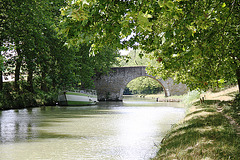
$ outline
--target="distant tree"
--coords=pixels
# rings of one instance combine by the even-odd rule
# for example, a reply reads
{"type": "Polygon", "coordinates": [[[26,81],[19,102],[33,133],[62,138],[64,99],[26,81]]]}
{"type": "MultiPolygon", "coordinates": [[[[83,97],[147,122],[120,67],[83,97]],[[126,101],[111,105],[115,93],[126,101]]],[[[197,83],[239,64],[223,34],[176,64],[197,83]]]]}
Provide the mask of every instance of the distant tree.
{"type": "Polygon", "coordinates": [[[130,91],[134,94],[156,94],[162,92],[163,90],[162,85],[161,87],[160,83],[153,79],[148,77],[140,77],[138,78],[137,78],[128,83],[127,88],[129,88],[130,91]]]}
{"type": "Polygon", "coordinates": [[[127,87],[124,89],[123,95],[132,95],[133,94],[131,90],[127,87]]]}
{"type": "MultiPolygon", "coordinates": [[[[163,89],[161,85],[155,80],[151,78],[147,77],[140,77],[135,79],[130,82],[129,83],[126,88],[128,90],[124,91],[126,92],[130,89],[131,93],[138,94],[156,94],[162,91],[163,91],[163,89]]],[[[150,60],[149,55],[144,54],[144,52],[140,50],[133,50],[129,52],[129,54],[120,59],[120,66],[124,67],[131,66],[147,66],[150,64],[155,63],[155,61],[150,60]],[[126,60],[127,58],[127,62],[126,60]]]]}

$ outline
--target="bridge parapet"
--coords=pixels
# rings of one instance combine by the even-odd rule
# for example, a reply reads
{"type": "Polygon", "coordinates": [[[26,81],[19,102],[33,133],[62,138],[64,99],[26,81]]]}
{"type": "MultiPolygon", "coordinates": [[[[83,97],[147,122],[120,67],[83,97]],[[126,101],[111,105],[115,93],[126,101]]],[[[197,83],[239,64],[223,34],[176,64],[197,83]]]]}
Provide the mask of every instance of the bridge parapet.
{"type": "Polygon", "coordinates": [[[112,68],[109,74],[100,76],[96,79],[95,80],[95,87],[97,91],[98,99],[100,101],[122,101],[123,97],[123,92],[128,83],[132,80],[136,78],[144,76],[149,77],[150,77],[157,80],[162,86],[163,87],[165,92],[165,96],[178,95],[179,95],[183,94],[187,92],[187,88],[186,85],[182,84],[174,84],[172,79],[169,79],[165,81],[161,79],[156,79],[156,78],[152,76],[147,74],[145,66],[139,66],[135,67],[116,67],[112,68]]]}

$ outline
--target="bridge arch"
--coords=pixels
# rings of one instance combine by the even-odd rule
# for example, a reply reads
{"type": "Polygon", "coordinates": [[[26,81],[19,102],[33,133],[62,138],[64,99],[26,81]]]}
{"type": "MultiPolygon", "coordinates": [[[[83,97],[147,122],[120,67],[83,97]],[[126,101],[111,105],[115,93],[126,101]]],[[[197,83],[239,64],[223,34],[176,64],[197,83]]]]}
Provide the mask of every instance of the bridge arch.
{"type": "Polygon", "coordinates": [[[171,95],[171,87],[174,85],[172,80],[165,81],[162,79],[155,79],[157,78],[147,74],[145,66],[139,66],[135,67],[117,67],[111,68],[111,70],[107,75],[103,75],[99,77],[94,80],[95,85],[95,89],[97,90],[98,101],[122,101],[123,97],[123,92],[128,83],[134,79],[138,78],[139,77],[149,77],[154,79],[158,81],[162,86],[167,97],[171,95]]]}
{"type": "Polygon", "coordinates": [[[133,78],[127,79],[129,80],[124,87],[124,90],[128,84],[129,83],[134,80],[141,77],[147,77],[153,79],[159,83],[162,87],[164,91],[166,97],[170,96],[168,88],[165,88],[164,83],[165,82],[161,79],[157,79],[154,77],[149,75],[145,75],[143,76],[139,76],[132,79],[133,78]]]}

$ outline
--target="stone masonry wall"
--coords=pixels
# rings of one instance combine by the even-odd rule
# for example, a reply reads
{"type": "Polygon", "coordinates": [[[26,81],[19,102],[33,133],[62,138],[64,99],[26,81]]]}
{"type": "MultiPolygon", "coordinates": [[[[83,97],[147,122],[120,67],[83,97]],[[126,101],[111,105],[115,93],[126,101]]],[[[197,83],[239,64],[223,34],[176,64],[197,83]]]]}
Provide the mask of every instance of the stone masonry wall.
{"type": "MultiPolygon", "coordinates": [[[[123,98],[123,92],[127,84],[132,80],[138,77],[144,76],[148,76],[149,77],[154,78],[146,73],[145,66],[139,66],[135,67],[118,67],[112,68],[112,71],[107,75],[103,75],[94,80],[95,82],[95,87],[97,91],[98,99],[100,101],[121,101],[123,98]]],[[[174,84],[172,79],[168,79],[167,81],[163,81],[162,79],[156,79],[163,87],[165,91],[165,95],[168,96],[175,95],[179,95],[183,94],[187,92],[187,89],[186,85],[182,84],[174,84]]]]}

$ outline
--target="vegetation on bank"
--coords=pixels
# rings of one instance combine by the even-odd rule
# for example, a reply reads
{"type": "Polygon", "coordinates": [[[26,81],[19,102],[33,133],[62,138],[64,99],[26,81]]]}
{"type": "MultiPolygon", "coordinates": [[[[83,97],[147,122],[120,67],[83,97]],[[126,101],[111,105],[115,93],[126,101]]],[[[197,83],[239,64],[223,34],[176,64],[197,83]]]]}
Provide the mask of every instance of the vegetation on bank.
{"type": "Polygon", "coordinates": [[[31,107],[31,106],[55,104],[57,95],[59,90],[70,89],[74,87],[92,88],[93,84],[92,78],[108,71],[119,55],[116,49],[114,50],[107,44],[95,49],[91,43],[79,43],[75,46],[69,47],[66,42],[66,37],[59,35],[58,28],[59,24],[62,19],[60,9],[67,4],[65,0],[57,0],[51,1],[47,0],[33,1],[20,0],[16,1],[2,0],[0,6],[0,91],[0,108],[5,109],[31,107]]]}
{"type": "Polygon", "coordinates": [[[167,0],[161,1],[157,0],[145,1],[109,1],[91,0],[85,1],[78,0],[74,1],[68,1],[67,5],[61,9],[62,20],[59,26],[61,35],[67,38],[67,42],[69,46],[76,46],[80,43],[92,43],[96,49],[107,43],[114,48],[119,49],[127,48],[140,49],[145,52],[139,54],[140,58],[147,53],[157,63],[149,65],[148,70],[149,75],[157,76],[163,79],[172,78],[177,82],[181,82],[187,85],[191,90],[200,89],[206,90],[217,87],[226,82],[238,83],[240,88],[240,83],[239,24],[240,15],[239,0],[233,0],[223,1],[215,0],[209,1],[167,0]]]}
{"type": "Polygon", "coordinates": [[[240,155],[240,128],[239,124],[240,120],[240,94],[237,94],[234,101],[207,100],[202,103],[199,101],[195,102],[188,110],[188,112],[184,120],[180,123],[174,126],[172,129],[162,141],[159,151],[154,159],[221,159],[239,159],[240,155]]]}
{"type": "Polygon", "coordinates": [[[20,86],[21,86],[19,90],[18,91],[14,90],[14,82],[12,82],[4,83],[3,88],[1,93],[0,91],[0,110],[15,109],[24,108],[41,106],[46,105],[56,105],[58,93],[59,90],[58,89],[47,91],[47,92],[40,89],[34,89],[34,92],[30,92],[27,87],[28,87],[27,82],[23,81],[20,86]]]}
{"type": "Polygon", "coordinates": [[[193,91],[186,93],[188,94],[180,95],[175,95],[168,97],[166,97],[164,91],[158,94],[139,94],[136,96],[143,97],[149,99],[154,99],[159,102],[183,102],[186,106],[190,105],[193,100],[199,99],[200,95],[200,92],[195,90],[193,91]]]}
{"type": "MultiPolygon", "coordinates": [[[[141,49],[138,55],[142,58],[147,54],[152,61],[148,68],[148,74],[165,79],[170,78],[187,85],[192,90],[199,89],[206,90],[220,86],[225,83],[237,83],[240,88],[239,26],[239,0],[220,1],[202,1],[170,0],[160,1],[156,0],[148,1],[123,1],[73,0],[50,0],[32,1],[20,0],[16,1],[2,0],[0,6],[0,52],[0,91],[5,97],[3,79],[5,75],[14,76],[14,88],[8,93],[17,99],[22,97],[22,93],[37,96],[36,93],[56,93],[56,89],[82,85],[89,88],[92,83],[91,78],[108,71],[111,66],[115,64],[118,50],[126,48],[141,49]],[[27,81],[27,87],[21,86],[23,79],[27,81]]],[[[6,99],[1,96],[1,101],[6,99]]]]}
{"type": "Polygon", "coordinates": [[[126,87],[123,94],[156,94],[164,91],[160,83],[157,81],[151,78],[147,77],[139,77],[129,82],[126,87]]]}

